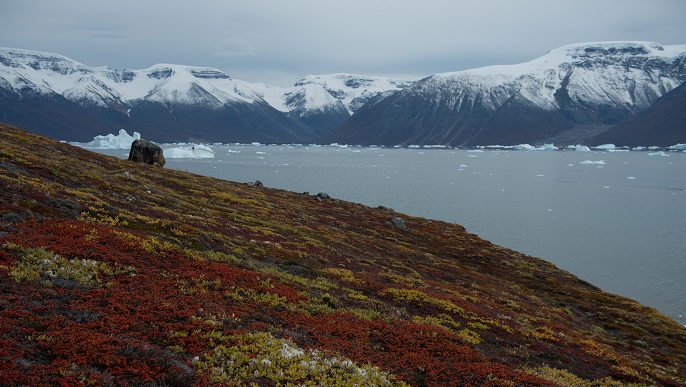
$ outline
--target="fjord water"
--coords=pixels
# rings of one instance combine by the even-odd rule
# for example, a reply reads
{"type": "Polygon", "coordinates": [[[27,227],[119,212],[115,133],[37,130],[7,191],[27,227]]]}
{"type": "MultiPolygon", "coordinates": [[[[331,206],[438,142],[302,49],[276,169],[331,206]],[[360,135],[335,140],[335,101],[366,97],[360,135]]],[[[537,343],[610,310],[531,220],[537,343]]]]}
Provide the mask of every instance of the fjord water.
{"type": "Polygon", "coordinates": [[[659,310],[682,324],[686,324],[686,152],[672,152],[657,156],[645,151],[617,152],[596,151],[590,152],[560,151],[534,152],[495,150],[415,149],[381,148],[232,145],[213,146],[215,159],[168,159],[166,167],[238,182],[252,182],[259,180],[267,187],[310,193],[327,192],[331,197],[373,206],[384,205],[402,213],[461,224],[469,231],[495,243],[546,260],[609,292],[629,297],[659,310]]]}

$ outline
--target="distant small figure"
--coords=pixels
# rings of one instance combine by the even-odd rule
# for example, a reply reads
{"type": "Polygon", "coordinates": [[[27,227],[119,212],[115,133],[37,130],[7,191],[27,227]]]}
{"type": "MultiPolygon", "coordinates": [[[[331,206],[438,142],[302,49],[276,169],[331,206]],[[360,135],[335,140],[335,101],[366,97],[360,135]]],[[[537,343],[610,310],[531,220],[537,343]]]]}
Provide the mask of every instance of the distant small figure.
{"type": "Polygon", "coordinates": [[[145,163],[162,167],[165,165],[166,161],[164,157],[162,148],[156,144],[146,140],[138,139],[132,142],[128,160],[145,163]]]}

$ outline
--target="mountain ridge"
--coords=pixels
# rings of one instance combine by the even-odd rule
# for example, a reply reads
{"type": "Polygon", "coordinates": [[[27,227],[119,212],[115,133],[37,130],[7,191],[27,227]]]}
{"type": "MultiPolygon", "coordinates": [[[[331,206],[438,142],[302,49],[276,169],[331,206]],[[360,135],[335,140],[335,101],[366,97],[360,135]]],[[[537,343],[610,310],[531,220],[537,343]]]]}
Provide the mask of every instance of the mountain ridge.
{"type": "MultiPolygon", "coordinates": [[[[97,135],[115,132],[121,128],[146,133],[146,137],[161,142],[194,141],[198,142],[343,143],[354,145],[438,145],[454,146],[539,144],[554,142],[559,145],[597,144],[603,133],[643,112],[686,80],[686,45],[662,45],[648,41],[578,43],[556,48],[526,63],[492,66],[436,74],[417,81],[405,81],[351,74],[307,75],[288,89],[237,80],[216,68],[159,63],[142,70],[115,70],[109,67],[90,67],[60,55],[18,49],[0,48],[0,120],[68,141],[87,141],[97,135]]],[[[682,126],[653,129],[662,147],[686,141],[682,126]]],[[[613,138],[621,145],[632,143],[636,131],[613,130],[613,138]]],[[[650,130],[643,130],[642,138],[650,138],[650,130]]],[[[668,109],[662,114],[676,114],[668,109]]]]}
{"type": "MultiPolygon", "coordinates": [[[[324,137],[320,142],[358,143],[362,145],[429,145],[436,144],[456,146],[495,145],[514,145],[525,142],[538,144],[578,129],[600,128],[605,130],[630,116],[648,108],[660,97],[686,81],[686,45],[663,46],[656,43],[642,42],[599,42],[564,46],[531,61],[519,64],[494,66],[432,75],[376,104],[376,109],[389,114],[376,114],[373,108],[366,109],[364,114],[356,114],[335,131],[324,137]]],[[[589,137],[573,138],[581,143],[591,141],[589,137]]]]}
{"type": "MultiPolygon", "coordinates": [[[[60,108],[75,116],[87,118],[92,121],[103,121],[116,128],[143,131],[153,140],[180,141],[194,139],[210,142],[216,141],[298,142],[311,142],[320,135],[334,128],[354,111],[360,100],[386,87],[401,87],[404,82],[344,74],[305,77],[290,88],[279,88],[259,83],[255,84],[235,79],[215,68],[172,64],[156,64],[141,70],[116,70],[109,67],[90,67],[60,55],[19,49],[0,48],[0,86],[4,105],[14,109],[0,109],[0,116],[11,122],[20,124],[26,122],[31,129],[38,130],[48,126],[59,127],[61,123],[47,119],[35,124],[29,120],[19,121],[17,111],[28,117],[38,111],[22,104],[27,97],[37,100],[60,96],[74,105],[60,108]]],[[[90,136],[97,135],[92,128],[80,128],[90,136]]],[[[65,140],[88,140],[85,136],[75,139],[68,132],[65,140]]]]}

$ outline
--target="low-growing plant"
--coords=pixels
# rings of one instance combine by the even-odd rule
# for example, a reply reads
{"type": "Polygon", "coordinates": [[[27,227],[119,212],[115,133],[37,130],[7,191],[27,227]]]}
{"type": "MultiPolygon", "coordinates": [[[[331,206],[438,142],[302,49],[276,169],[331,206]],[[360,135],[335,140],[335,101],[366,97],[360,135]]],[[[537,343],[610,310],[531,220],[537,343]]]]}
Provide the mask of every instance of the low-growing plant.
{"type": "Polygon", "coordinates": [[[358,386],[362,385],[377,386],[406,386],[392,375],[370,365],[358,365],[349,360],[317,351],[300,349],[291,341],[277,338],[267,333],[257,332],[223,338],[223,344],[219,345],[196,361],[196,366],[201,374],[207,374],[214,383],[226,383],[234,385],[248,385],[264,380],[277,385],[292,386],[358,386]]]}

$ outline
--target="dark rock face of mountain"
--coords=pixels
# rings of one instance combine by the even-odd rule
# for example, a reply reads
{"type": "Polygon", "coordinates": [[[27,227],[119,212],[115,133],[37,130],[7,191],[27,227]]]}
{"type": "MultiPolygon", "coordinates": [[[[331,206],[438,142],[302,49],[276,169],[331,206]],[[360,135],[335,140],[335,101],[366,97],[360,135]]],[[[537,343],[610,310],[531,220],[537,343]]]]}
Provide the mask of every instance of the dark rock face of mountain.
{"type": "Polygon", "coordinates": [[[159,142],[251,142],[276,143],[309,142],[315,139],[315,135],[303,125],[290,119],[267,104],[247,104],[239,103],[218,108],[210,108],[200,105],[178,105],[172,109],[158,102],[143,101],[132,107],[127,106],[112,108],[79,105],[57,94],[48,95],[14,96],[5,94],[0,95],[0,121],[22,126],[36,133],[68,141],[85,141],[104,133],[111,133],[116,128],[146,132],[146,137],[159,142]]]}
{"type": "Polygon", "coordinates": [[[288,116],[311,129],[317,138],[330,132],[336,128],[350,116],[343,103],[338,99],[333,96],[329,96],[326,90],[318,90],[320,94],[328,97],[326,103],[318,106],[314,109],[308,106],[308,88],[302,88],[294,92],[285,94],[285,103],[289,110],[288,116]]]}
{"type": "Polygon", "coordinates": [[[21,96],[0,89],[0,121],[7,123],[16,123],[37,134],[70,141],[77,141],[92,138],[99,134],[111,132],[113,127],[131,129],[132,125],[126,125],[125,119],[118,119],[114,113],[112,117],[108,117],[112,112],[107,111],[105,115],[101,115],[96,112],[83,107],[57,94],[46,95],[25,93],[21,96]],[[59,132],[59,137],[55,136],[59,132]]]}
{"type": "Polygon", "coordinates": [[[668,146],[680,143],[686,143],[686,82],[678,87],[661,97],[649,109],[629,118],[606,132],[593,138],[593,145],[612,143],[622,146],[639,146],[643,145],[668,146]]]}
{"type": "Polygon", "coordinates": [[[146,132],[146,137],[158,141],[168,142],[177,141],[208,142],[248,142],[277,143],[305,142],[313,140],[314,136],[307,128],[295,122],[266,104],[253,104],[239,103],[214,107],[203,105],[191,105],[181,104],[171,107],[157,102],[143,101],[129,111],[130,119],[137,131],[146,132]]]}
{"type": "Polygon", "coordinates": [[[427,78],[382,100],[378,100],[362,108],[339,128],[322,139],[321,143],[333,142],[368,145],[387,145],[438,144],[456,146],[529,143],[536,144],[551,142],[561,145],[590,142],[590,138],[618,123],[623,119],[648,108],[660,97],[686,80],[686,46],[663,46],[653,43],[616,42],[565,46],[555,50],[531,62],[508,66],[495,66],[453,73],[438,74],[427,78]]]}

